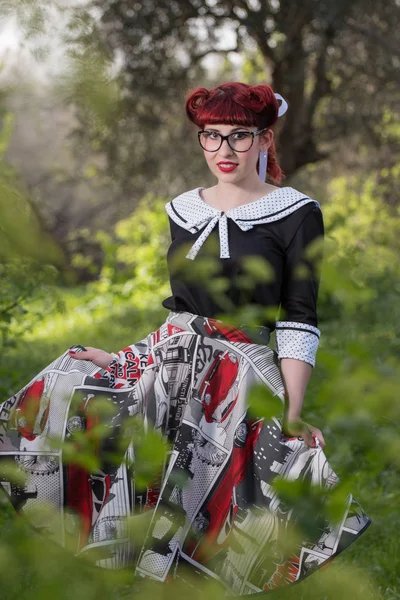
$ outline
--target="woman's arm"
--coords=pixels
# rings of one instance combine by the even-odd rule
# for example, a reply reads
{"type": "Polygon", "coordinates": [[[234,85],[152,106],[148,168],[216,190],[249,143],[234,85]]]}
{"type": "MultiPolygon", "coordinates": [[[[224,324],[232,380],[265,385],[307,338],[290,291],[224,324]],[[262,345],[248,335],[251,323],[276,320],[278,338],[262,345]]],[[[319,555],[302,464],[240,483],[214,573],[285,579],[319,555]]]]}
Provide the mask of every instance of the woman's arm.
{"type": "Polygon", "coordinates": [[[74,358],[80,360],[85,360],[90,361],[102,368],[106,369],[115,356],[103,350],[90,347],[86,347],[85,349],[78,352],[76,352],[72,349],[69,350],[69,354],[74,358]]]}
{"type": "Polygon", "coordinates": [[[286,403],[285,410],[285,415],[288,420],[293,420],[300,419],[305,392],[312,372],[312,366],[306,362],[295,359],[287,358],[282,358],[280,363],[282,376],[285,388],[286,403]]]}
{"type": "Polygon", "coordinates": [[[306,390],[312,371],[312,366],[304,361],[290,358],[282,358],[280,364],[282,377],[285,389],[285,397],[284,418],[283,431],[286,435],[302,437],[307,445],[311,447],[315,446],[315,438],[318,438],[321,447],[325,448],[325,441],[321,431],[315,427],[304,422],[301,418],[302,407],[306,390]]]}
{"type": "Polygon", "coordinates": [[[317,206],[307,212],[302,219],[291,240],[287,240],[285,252],[285,265],[283,275],[281,306],[284,320],[278,321],[276,327],[277,348],[285,390],[284,433],[301,436],[310,447],[315,445],[314,437],[318,437],[321,447],[325,445],[322,433],[316,428],[302,421],[301,414],[305,394],[315,361],[320,335],[316,310],[319,280],[319,263],[321,259],[321,246],[312,258],[308,255],[310,245],[323,236],[324,231],[321,211],[317,206]]]}

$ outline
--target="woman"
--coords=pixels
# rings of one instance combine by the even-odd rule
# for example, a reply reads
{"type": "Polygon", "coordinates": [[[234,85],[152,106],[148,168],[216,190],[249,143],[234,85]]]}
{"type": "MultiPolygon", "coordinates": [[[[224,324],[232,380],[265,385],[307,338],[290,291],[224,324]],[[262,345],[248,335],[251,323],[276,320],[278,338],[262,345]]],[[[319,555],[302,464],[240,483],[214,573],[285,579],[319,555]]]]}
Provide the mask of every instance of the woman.
{"type": "Polygon", "coordinates": [[[161,581],[171,577],[197,576],[218,579],[232,594],[243,595],[269,590],[298,581],[333,558],[365,530],[370,521],[352,497],[348,497],[339,523],[330,524],[322,514],[316,515],[313,527],[306,527],[294,504],[275,486],[280,479],[297,481],[327,490],[338,481],[322,453],[326,443],[320,430],[300,418],[305,391],[314,365],[319,336],[316,310],[318,283],[316,260],[307,252],[324,233],[319,203],[290,187],[280,188],[265,182],[266,172],[275,184],[283,177],[274,152],[273,125],[288,106],[268,85],[251,86],[230,82],[210,91],[200,87],[187,97],[187,116],[199,129],[198,136],[208,167],[217,180],[216,186],[187,191],[167,204],[172,241],[168,254],[172,295],[162,303],[170,311],[165,323],[143,340],[114,355],[95,348],[75,347],[47,368],[30,385],[2,406],[4,423],[0,451],[7,452],[28,475],[27,489],[7,490],[15,507],[29,515],[29,504],[45,498],[61,509],[54,529],[62,539],[69,527],[63,511],[78,522],[80,552],[108,548],[109,555],[98,563],[110,567],[135,564],[137,574],[161,581]],[[130,483],[129,464],[134,463],[135,435],[127,451],[128,461],[117,467],[107,463],[105,451],[113,448],[122,425],[139,414],[144,415],[146,425],[162,432],[172,445],[162,475],[143,493],[130,483]],[[74,440],[82,430],[91,435],[96,423],[89,409],[100,396],[118,409],[107,423],[110,433],[97,450],[102,467],[91,473],[76,465],[63,465],[59,454],[48,443],[51,435],[74,440]],[[144,511],[152,516],[145,541],[135,548],[126,527],[126,516],[144,511]],[[251,407],[251,388],[262,385],[265,401],[251,407]],[[267,414],[276,397],[284,404],[271,419],[267,414]],[[276,328],[277,355],[268,345],[270,334],[276,328]],[[57,402],[57,390],[63,390],[67,403],[57,402]],[[46,495],[39,485],[47,478],[46,495]],[[292,544],[281,542],[293,535],[292,544]],[[280,306],[279,321],[274,316],[280,306]]]}

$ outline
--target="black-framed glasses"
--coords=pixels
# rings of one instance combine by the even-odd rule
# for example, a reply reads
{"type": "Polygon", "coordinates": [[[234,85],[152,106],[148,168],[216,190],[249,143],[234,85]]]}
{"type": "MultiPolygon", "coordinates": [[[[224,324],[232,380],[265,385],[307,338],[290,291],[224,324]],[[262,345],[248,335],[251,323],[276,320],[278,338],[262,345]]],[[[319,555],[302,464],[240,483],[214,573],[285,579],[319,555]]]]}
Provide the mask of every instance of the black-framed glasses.
{"type": "Polygon", "coordinates": [[[202,130],[198,132],[199,143],[204,150],[208,152],[215,152],[220,149],[224,140],[226,140],[231,149],[236,152],[247,152],[253,145],[255,137],[268,129],[268,127],[260,130],[252,132],[250,131],[235,131],[226,136],[212,130],[202,130]]]}

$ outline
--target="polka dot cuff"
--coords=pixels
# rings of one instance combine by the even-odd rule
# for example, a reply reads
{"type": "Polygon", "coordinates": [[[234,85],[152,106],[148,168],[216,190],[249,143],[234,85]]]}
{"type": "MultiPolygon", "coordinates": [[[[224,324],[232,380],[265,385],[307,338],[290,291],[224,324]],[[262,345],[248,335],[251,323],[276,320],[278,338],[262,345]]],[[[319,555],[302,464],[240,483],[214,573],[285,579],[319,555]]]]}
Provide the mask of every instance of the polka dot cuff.
{"type": "Polygon", "coordinates": [[[276,342],[278,355],[279,359],[284,358],[293,358],[306,362],[314,367],[315,365],[315,356],[318,348],[320,335],[320,330],[313,326],[302,323],[286,321],[278,321],[276,324],[276,342]]]}

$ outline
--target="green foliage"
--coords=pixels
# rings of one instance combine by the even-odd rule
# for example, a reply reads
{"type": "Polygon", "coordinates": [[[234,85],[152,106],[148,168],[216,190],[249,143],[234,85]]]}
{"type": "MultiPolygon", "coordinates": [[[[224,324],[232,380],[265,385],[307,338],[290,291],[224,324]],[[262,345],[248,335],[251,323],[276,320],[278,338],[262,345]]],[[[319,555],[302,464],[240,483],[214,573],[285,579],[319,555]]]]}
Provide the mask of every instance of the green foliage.
{"type": "Polygon", "coordinates": [[[4,156],[10,142],[13,131],[13,117],[11,113],[6,112],[3,119],[2,128],[0,132],[0,244],[0,260],[7,260],[12,257],[18,257],[25,256],[32,260],[51,262],[55,264],[60,264],[62,260],[60,253],[50,236],[45,233],[39,216],[23,189],[16,171],[4,161],[4,156]]]}
{"type": "Polygon", "coordinates": [[[259,384],[254,386],[250,389],[248,400],[250,412],[255,420],[261,418],[269,420],[273,417],[279,416],[282,412],[282,403],[280,399],[270,393],[266,389],[264,384],[259,384]]]}
{"type": "MultiPolygon", "coordinates": [[[[110,184],[116,213],[126,214],[126,205],[133,206],[144,189],[173,191],[200,172],[201,161],[186,161],[195,144],[181,124],[181,105],[188,82],[207,83],[195,59],[208,51],[196,30],[218,49],[222,48],[218,27],[228,19],[234,22],[245,57],[241,74],[251,83],[265,81],[266,69],[290,103],[291,111],[283,123],[289,172],[303,162],[319,160],[319,153],[312,151],[317,142],[330,151],[335,138],[348,140],[349,132],[364,164],[371,138],[389,146],[390,165],[380,171],[375,147],[368,158],[379,176],[337,178],[330,185],[330,200],[323,206],[328,236],[320,299],[322,339],[316,368],[308,392],[305,410],[307,419],[324,429],[329,460],[342,477],[342,483],[328,499],[328,512],[334,520],[346,492],[351,490],[374,520],[373,529],[329,569],[296,588],[274,592],[275,598],[394,600],[400,598],[400,579],[394,563],[398,555],[400,420],[397,392],[399,387],[399,214],[395,208],[399,175],[395,151],[399,136],[395,87],[390,81],[398,32],[395,1],[370,5],[366,3],[316,3],[312,11],[297,11],[296,3],[248,3],[246,11],[225,2],[174,2],[136,3],[130,17],[126,8],[130,3],[96,1],[72,12],[67,43],[73,43],[68,72],[58,80],[58,97],[74,106],[81,126],[75,133],[80,155],[86,157],[81,180],[110,184]],[[118,78],[106,47],[124,61],[118,78]],[[365,90],[384,90],[383,102],[373,103],[365,90]],[[348,47],[354,49],[351,66],[342,59],[348,47]],[[249,34],[260,46],[245,51],[249,34]],[[179,58],[184,55],[193,57],[188,70],[179,58]],[[360,29],[356,23],[359,12],[368,16],[360,29]],[[79,35],[87,38],[80,48],[75,44],[79,35]],[[343,10],[351,10],[351,19],[345,21],[343,10]],[[112,182],[103,174],[111,166],[112,182]],[[362,132],[363,122],[368,123],[367,138],[362,132]],[[289,7],[296,19],[286,18],[289,7]]],[[[98,233],[105,259],[99,280],[84,288],[55,290],[57,271],[46,263],[62,264],[62,260],[13,169],[2,161],[13,130],[13,115],[5,114],[0,135],[0,389],[3,399],[26,383],[35,373],[73,342],[116,350],[156,329],[166,316],[159,302],[169,293],[165,257],[169,238],[163,198],[145,196],[135,214],[119,222],[113,234],[98,233]],[[56,312],[60,292],[66,305],[66,313],[56,312]]],[[[15,519],[0,498],[0,562],[1,596],[7,600],[64,599],[188,597],[187,587],[134,581],[131,569],[118,572],[94,569],[88,557],[75,557],[32,531],[22,519],[15,519]]],[[[2,0],[0,16],[14,15],[26,39],[42,36],[55,25],[53,15],[66,15],[60,0],[2,0]]],[[[136,481],[143,485],[157,475],[166,447],[160,436],[146,433],[140,420],[133,425],[137,448],[136,481]]],[[[308,530],[310,512],[323,511],[324,495],[289,482],[280,482],[280,492],[299,513],[300,526],[308,530]]],[[[220,298],[229,283],[216,271],[213,256],[198,265],[181,259],[196,283],[208,283],[210,291],[220,298]]],[[[73,444],[65,444],[64,457],[88,469],[102,464],[93,451],[93,438],[78,435],[73,444]]],[[[258,387],[249,397],[254,413],[268,418],[279,411],[279,401],[258,387]]],[[[268,281],[268,272],[258,260],[249,260],[237,285],[246,293],[255,281],[268,281]]],[[[227,302],[225,315],[232,323],[256,325],[266,315],[250,306],[238,311],[227,302]]],[[[131,535],[141,545],[152,513],[131,521],[131,535]]],[[[108,406],[99,403],[100,423],[93,432],[104,440],[108,432],[101,419],[109,417],[108,406]]],[[[202,583],[202,596],[221,597],[213,582],[202,583]]],[[[75,267],[92,268],[88,252],[75,256],[75,267]]],[[[119,462],[126,441],[106,458],[119,462]]],[[[48,46],[33,49],[37,61],[47,56],[48,46]]],[[[43,521],[53,518],[48,507],[39,507],[43,521]]],[[[89,238],[97,226],[97,221],[87,228],[89,238]]],[[[1,464],[2,471],[11,469],[9,462],[1,464]]]]}
{"type": "Polygon", "coordinates": [[[70,50],[68,58],[68,66],[58,80],[56,86],[56,95],[67,104],[72,103],[80,108],[87,132],[99,145],[104,138],[113,134],[113,127],[121,107],[120,92],[116,78],[112,73],[112,66],[105,53],[96,48],[88,47],[84,51],[70,50]]]}
{"type": "Polygon", "coordinates": [[[379,343],[379,350],[388,355],[399,349],[398,343],[400,331],[400,306],[398,300],[400,289],[400,208],[391,208],[381,199],[384,191],[374,177],[367,178],[336,178],[330,185],[330,200],[323,207],[327,233],[324,266],[320,296],[320,318],[325,321],[334,321],[339,319],[353,340],[357,339],[361,344],[370,342],[379,343]]]}
{"type": "Polygon", "coordinates": [[[53,311],[55,307],[62,308],[62,301],[55,288],[57,273],[56,269],[50,265],[42,265],[28,259],[14,259],[0,265],[0,286],[1,290],[0,305],[0,349],[4,350],[7,346],[14,345],[19,337],[23,335],[47,314],[53,311]]]}
{"type": "Polygon", "coordinates": [[[169,291],[166,252],[169,242],[169,234],[168,221],[164,206],[167,201],[163,198],[146,195],[139,203],[137,208],[131,216],[116,223],[114,237],[100,231],[97,237],[102,247],[104,254],[104,261],[99,280],[90,287],[99,302],[111,299],[117,302],[122,302],[130,299],[138,309],[149,308],[155,308],[159,303],[161,295],[168,295],[169,291]]]}
{"type": "Polygon", "coordinates": [[[0,361],[0,391],[8,391],[15,383],[15,375],[5,363],[4,354],[17,344],[18,340],[29,331],[49,313],[62,308],[62,301],[55,287],[58,273],[55,265],[62,265],[62,256],[53,240],[43,230],[43,226],[28,197],[19,182],[17,174],[3,159],[11,138],[13,127],[13,116],[6,112],[3,121],[3,126],[0,136],[0,308],[0,353],[2,357],[0,361]]]}

